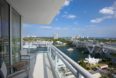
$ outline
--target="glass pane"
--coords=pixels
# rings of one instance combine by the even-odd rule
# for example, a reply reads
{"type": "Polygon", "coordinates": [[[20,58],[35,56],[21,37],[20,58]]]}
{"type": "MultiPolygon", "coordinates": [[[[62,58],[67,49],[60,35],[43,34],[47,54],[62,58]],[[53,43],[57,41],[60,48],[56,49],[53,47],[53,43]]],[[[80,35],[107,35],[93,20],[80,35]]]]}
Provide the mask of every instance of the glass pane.
{"type": "MultiPolygon", "coordinates": [[[[3,62],[4,60],[7,66],[11,65],[10,64],[10,53],[9,55],[10,51],[10,47],[9,49],[10,44],[9,46],[10,42],[10,38],[9,40],[10,36],[9,31],[10,33],[9,29],[10,31],[9,26],[10,28],[9,21],[9,6],[4,0],[0,0],[0,5],[2,4],[2,6],[0,6],[0,54],[2,59],[3,59],[3,62]]],[[[9,75],[9,69],[7,70],[8,72],[9,75]]]]}
{"type": "Polygon", "coordinates": [[[21,42],[21,34],[20,36],[21,32],[21,28],[19,27],[21,27],[20,20],[20,16],[14,9],[12,12],[12,31],[13,29],[12,34],[12,50],[13,56],[12,54],[13,58],[13,63],[15,63],[19,61],[20,60],[20,56],[21,42]]]}
{"type": "Polygon", "coordinates": [[[5,63],[9,65],[9,6],[8,5],[4,3],[4,4],[1,8],[1,26],[2,24],[1,29],[2,35],[1,33],[2,39],[2,43],[3,49],[2,47],[3,51],[2,50],[3,53],[4,61],[7,62],[5,63]]]}
{"type": "Polygon", "coordinates": [[[1,6],[0,8],[0,41],[1,39],[1,6]]]}
{"type": "Polygon", "coordinates": [[[1,32],[1,5],[0,8],[0,60],[1,58],[2,54],[1,56],[2,48],[2,43],[1,32]]]}

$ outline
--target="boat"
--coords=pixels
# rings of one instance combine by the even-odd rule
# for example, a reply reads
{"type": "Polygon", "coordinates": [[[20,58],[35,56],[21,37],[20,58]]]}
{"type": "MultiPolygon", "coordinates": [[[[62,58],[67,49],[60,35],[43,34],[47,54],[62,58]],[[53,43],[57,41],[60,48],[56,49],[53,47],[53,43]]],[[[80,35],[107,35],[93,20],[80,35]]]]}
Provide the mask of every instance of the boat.
{"type": "Polygon", "coordinates": [[[71,51],[70,52],[74,50],[73,48],[68,48],[67,51],[71,51]]]}

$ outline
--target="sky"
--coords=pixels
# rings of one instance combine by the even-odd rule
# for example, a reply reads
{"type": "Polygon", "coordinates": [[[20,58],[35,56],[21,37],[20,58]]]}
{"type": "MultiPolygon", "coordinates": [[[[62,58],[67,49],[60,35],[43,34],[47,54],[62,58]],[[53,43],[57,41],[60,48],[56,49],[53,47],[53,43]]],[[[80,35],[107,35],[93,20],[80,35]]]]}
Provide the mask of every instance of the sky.
{"type": "Polygon", "coordinates": [[[54,35],[52,34],[58,33],[59,35],[59,37],[72,37],[77,35],[81,36],[90,37],[107,37],[116,38],[116,0],[66,0],[63,7],[62,7],[53,20],[49,25],[30,24],[23,24],[23,36],[31,36],[46,37],[50,37],[54,35]]]}

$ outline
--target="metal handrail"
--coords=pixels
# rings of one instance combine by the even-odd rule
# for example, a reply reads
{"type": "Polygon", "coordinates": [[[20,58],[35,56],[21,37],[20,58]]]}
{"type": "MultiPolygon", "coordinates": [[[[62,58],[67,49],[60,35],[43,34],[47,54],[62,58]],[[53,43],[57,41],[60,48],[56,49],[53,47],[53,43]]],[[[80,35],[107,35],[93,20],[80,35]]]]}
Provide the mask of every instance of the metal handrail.
{"type": "Polygon", "coordinates": [[[61,56],[58,52],[56,53],[59,57],[64,63],[72,72],[75,76],[75,77],[79,76],[76,74],[78,73],[74,68],[67,60],[62,57],[64,56],[61,56]]]}
{"type": "Polygon", "coordinates": [[[75,62],[65,54],[53,45],[49,46],[56,51],[56,53],[59,57],[64,63],[71,71],[77,78],[78,74],[79,73],[86,78],[96,78],[94,77],[93,76],[93,75],[82,67],[78,64],[75,62]],[[74,68],[71,67],[72,65],[73,67],[74,68]],[[76,71],[74,69],[75,67],[76,71]],[[77,74],[76,75],[76,73],[77,73],[77,74]]]}

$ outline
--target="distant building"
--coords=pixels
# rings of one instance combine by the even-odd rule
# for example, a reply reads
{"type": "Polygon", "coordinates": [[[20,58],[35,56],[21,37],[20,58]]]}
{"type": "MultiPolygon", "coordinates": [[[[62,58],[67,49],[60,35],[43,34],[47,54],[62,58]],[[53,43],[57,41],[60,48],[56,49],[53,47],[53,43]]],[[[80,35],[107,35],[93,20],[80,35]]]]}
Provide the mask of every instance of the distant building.
{"type": "Polygon", "coordinates": [[[53,36],[54,39],[58,39],[59,38],[59,34],[57,33],[56,32],[53,36]]]}
{"type": "Polygon", "coordinates": [[[77,39],[82,38],[78,35],[74,37],[77,39]]]}
{"type": "Polygon", "coordinates": [[[106,64],[99,64],[99,66],[101,69],[108,68],[108,65],[106,64]]]}
{"type": "Polygon", "coordinates": [[[78,34],[77,36],[73,36],[71,39],[73,42],[73,40],[77,39],[77,40],[81,38],[78,34]]]}
{"type": "Polygon", "coordinates": [[[90,56],[89,54],[88,57],[89,58],[85,58],[85,62],[87,62],[91,64],[95,64],[93,65],[97,64],[99,64],[97,63],[101,60],[90,56]]]}

